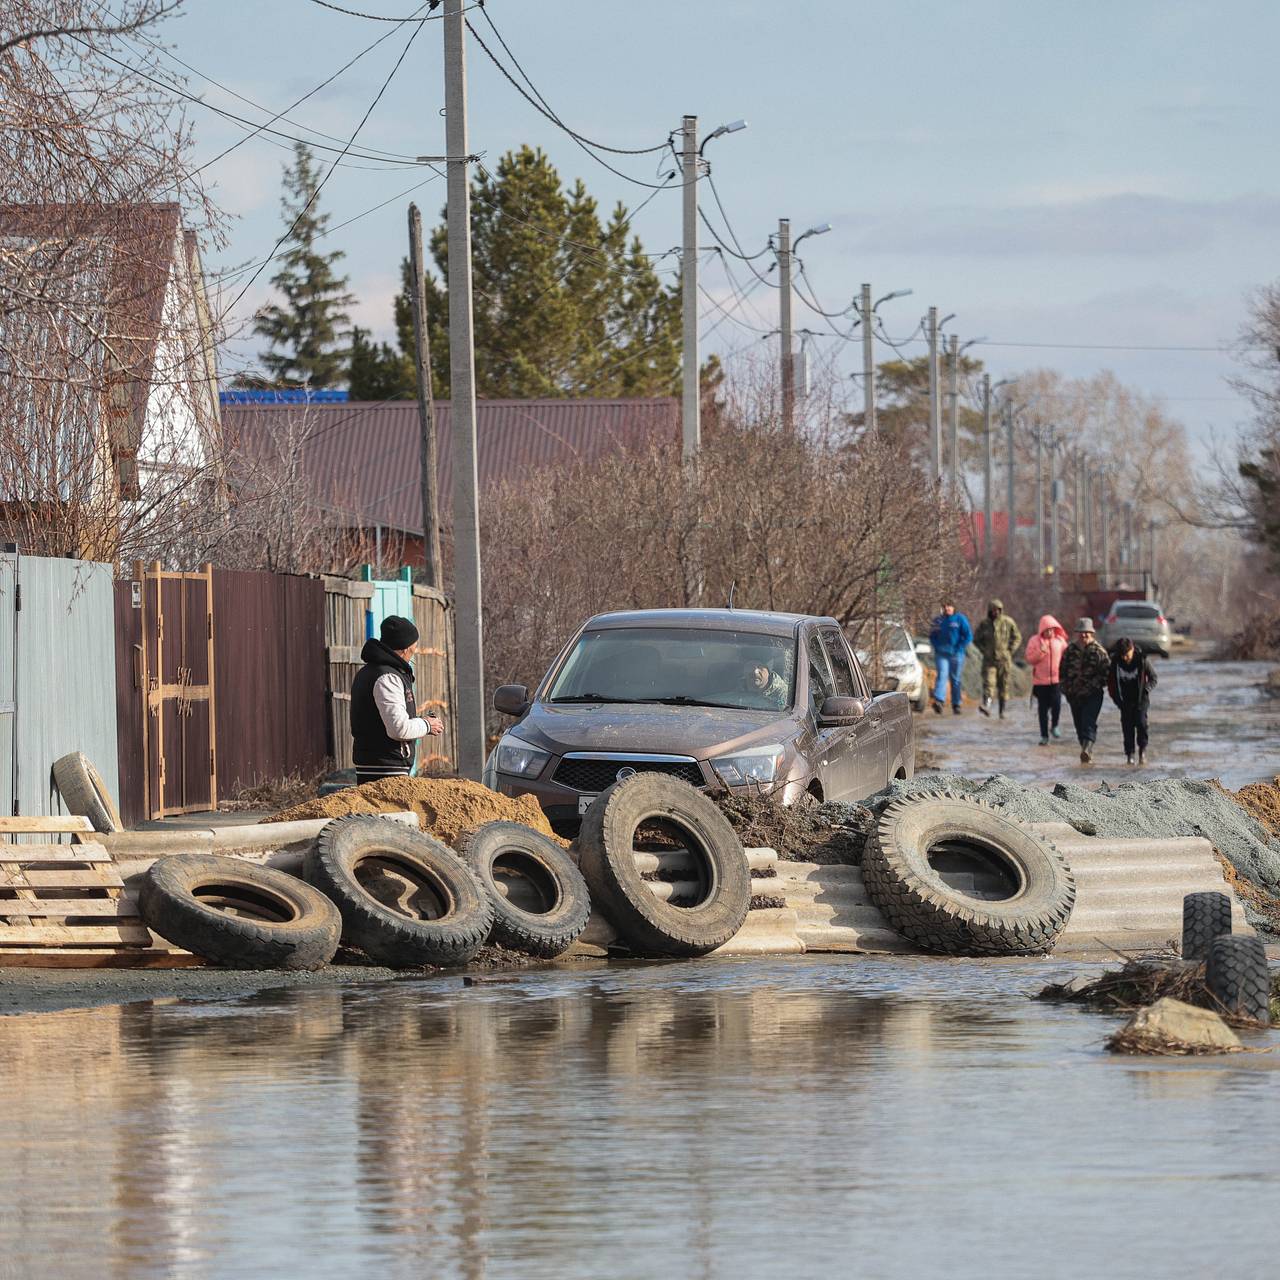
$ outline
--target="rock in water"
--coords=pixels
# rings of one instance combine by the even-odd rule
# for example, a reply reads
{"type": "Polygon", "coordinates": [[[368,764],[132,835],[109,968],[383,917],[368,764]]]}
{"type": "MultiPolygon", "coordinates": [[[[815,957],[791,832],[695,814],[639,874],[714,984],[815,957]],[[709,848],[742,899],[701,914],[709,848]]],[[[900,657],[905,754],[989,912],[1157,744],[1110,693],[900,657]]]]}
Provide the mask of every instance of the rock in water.
{"type": "Polygon", "coordinates": [[[1182,1002],[1171,997],[1163,997],[1151,1005],[1140,1009],[1125,1026],[1108,1041],[1108,1047],[1116,1052],[1133,1053],[1216,1053],[1237,1051],[1244,1048],[1237,1036],[1217,1013],[1182,1002]]]}

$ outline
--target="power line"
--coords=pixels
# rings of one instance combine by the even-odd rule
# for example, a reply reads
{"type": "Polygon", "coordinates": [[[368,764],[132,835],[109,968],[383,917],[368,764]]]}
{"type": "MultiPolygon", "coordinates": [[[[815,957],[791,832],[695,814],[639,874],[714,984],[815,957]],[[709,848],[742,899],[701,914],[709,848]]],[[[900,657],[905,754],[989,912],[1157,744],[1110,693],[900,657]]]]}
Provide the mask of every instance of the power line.
{"type": "Polygon", "coordinates": [[[1117,351],[1138,351],[1199,352],[1229,354],[1245,350],[1272,350],[1264,345],[1235,347],[1229,346],[1159,345],[1141,344],[1105,344],[1042,342],[1007,342],[984,340],[973,345],[1010,348],[1042,348],[1117,351]]]}
{"type": "MultiPolygon", "coordinates": [[[[337,167],[337,159],[331,165],[285,232],[275,243],[267,259],[262,262],[223,314],[229,314],[235,307],[258,278],[268,262],[273,259],[280,247],[292,234],[303,217],[315,202],[337,167]]],[[[338,157],[339,161],[352,146],[356,138],[389,87],[413,44],[422,30],[422,24],[417,24],[379,90],[355,127],[343,151],[338,157]]]]}
{"type": "Polygon", "coordinates": [[[349,16],[359,17],[367,20],[400,24],[411,21],[420,23],[440,19],[430,17],[430,12],[439,7],[441,0],[427,0],[428,16],[422,17],[415,16],[421,12],[421,5],[414,15],[399,18],[373,14],[342,7],[328,0],[310,0],[313,4],[349,16]]]}

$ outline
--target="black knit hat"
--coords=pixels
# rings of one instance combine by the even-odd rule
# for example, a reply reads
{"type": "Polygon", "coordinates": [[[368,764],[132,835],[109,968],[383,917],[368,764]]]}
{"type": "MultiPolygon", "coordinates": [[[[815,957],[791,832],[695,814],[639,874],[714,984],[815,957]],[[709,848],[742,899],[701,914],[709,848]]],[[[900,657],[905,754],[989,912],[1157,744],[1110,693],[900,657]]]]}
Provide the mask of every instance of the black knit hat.
{"type": "Polygon", "coordinates": [[[391,649],[398,651],[406,649],[418,641],[419,631],[412,621],[403,617],[392,615],[382,621],[380,629],[380,641],[391,649]]]}

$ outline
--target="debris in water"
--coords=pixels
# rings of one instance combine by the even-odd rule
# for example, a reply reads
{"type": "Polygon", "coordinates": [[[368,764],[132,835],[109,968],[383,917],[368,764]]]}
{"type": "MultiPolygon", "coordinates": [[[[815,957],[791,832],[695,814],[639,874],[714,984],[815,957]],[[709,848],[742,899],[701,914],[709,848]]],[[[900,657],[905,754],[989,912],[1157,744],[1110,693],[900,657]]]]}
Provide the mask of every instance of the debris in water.
{"type": "Polygon", "coordinates": [[[1106,1047],[1114,1053],[1171,1056],[1241,1052],[1245,1048],[1221,1016],[1211,1011],[1168,997],[1163,997],[1148,1007],[1140,1008],[1125,1026],[1107,1040],[1106,1047]]]}

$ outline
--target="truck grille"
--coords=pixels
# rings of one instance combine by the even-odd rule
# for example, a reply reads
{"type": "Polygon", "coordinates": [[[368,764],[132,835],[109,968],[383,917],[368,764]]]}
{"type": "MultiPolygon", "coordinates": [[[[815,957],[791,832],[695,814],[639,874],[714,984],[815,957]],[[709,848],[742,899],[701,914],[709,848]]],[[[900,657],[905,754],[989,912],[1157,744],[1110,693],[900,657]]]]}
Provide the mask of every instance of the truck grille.
{"type": "Polygon", "coordinates": [[[629,767],[638,773],[656,772],[680,779],[700,788],[704,782],[701,768],[694,762],[672,762],[617,759],[607,760],[575,759],[565,758],[557,766],[552,781],[585,793],[600,793],[616,781],[619,770],[629,767]]]}

